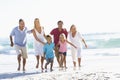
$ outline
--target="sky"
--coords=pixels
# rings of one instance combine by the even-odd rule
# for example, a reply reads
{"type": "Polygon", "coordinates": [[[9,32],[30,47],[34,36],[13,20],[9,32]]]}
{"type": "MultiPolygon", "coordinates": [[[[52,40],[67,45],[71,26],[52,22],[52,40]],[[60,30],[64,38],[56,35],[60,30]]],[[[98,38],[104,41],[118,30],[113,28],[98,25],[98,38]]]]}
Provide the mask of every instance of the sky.
{"type": "Polygon", "coordinates": [[[14,27],[18,26],[18,21],[20,18],[24,19],[25,23],[25,25],[29,28],[27,29],[32,29],[34,25],[34,19],[39,17],[41,25],[44,26],[44,27],[46,34],[50,34],[49,33],[53,28],[57,27],[57,21],[62,20],[64,23],[64,29],[65,27],[68,31],[72,24],[75,24],[79,32],[83,33],[93,33],[112,32],[118,32],[120,31],[119,26],[120,28],[120,0],[0,0],[0,37],[9,37],[9,35],[11,31],[14,27]]]}

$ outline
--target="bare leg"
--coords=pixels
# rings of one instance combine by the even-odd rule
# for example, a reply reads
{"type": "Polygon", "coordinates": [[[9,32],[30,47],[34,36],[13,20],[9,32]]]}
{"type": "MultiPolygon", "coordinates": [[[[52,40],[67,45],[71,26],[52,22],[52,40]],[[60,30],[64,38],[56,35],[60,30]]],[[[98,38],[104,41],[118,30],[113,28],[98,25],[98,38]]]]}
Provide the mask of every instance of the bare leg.
{"type": "Polygon", "coordinates": [[[60,56],[55,57],[57,58],[58,65],[60,66],[59,57],[60,56]]]}
{"type": "Polygon", "coordinates": [[[64,67],[67,68],[66,65],[66,57],[65,55],[63,60],[64,62],[64,67]]]}
{"type": "Polygon", "coordinates": [[[47,69],[47,65],[50,63],[46,63],[45,65],[45,69],[47,69]]]}
{"type": "Polygon", "coordinates": [[[36,57],[37,62],[36,67],[37,69],[39,66],[39,58],[40,58],[38,54],[36,57]]]}
{"type": "Polygon", "coordinates": [[[62,54],[59,54],[59,62],[60,66],[58,67],[62,67],[62,54]]]}
{"type": "Polygon", "coordinates": [[[73,61],[74,66],[74,70],[76,70],[76,63],[77,62],[73,61]]]}
{"type": "Polygon", "coordinates": [[[41,69],[44,70],[43,66],[44,58],[45,57],[41,57],[41,69]]]}
{"type": "Polygon", "coordinates": [[[21,63],[21,54],[19,54],[17,58],[18,62],[18,71],[20,71],[21,63]]]}
{"type": "Polygon", "coordinates": [[[50,71],[53,71],[53,67],[52,69],[53,65],[53,61],[51,62],[50,71]]]}
{"type": "Polygon", "coordinates": [[[64,56],[65,55],[61,54],[61,67],[63,68],[64,56]]]}
{"type": "Polygon", "coordinates": [[[27,59],[23,58],[23,71],[25,71],[26,60],[27,59]]]}
{"type": "Polygon", "coordinates": [[[81,58],[78,58],[78,65],[80,68],[81,64],[81,58]]]}
{"type": "Polygon", "coordinates": [[[45,65],[45,70],[46,68],[45,72],[47,72],[47,65],[49,64],[48,61],[45,65]]]}
{"type": "Polygon", "coordinates": [[[55,55],[59,66],[60,66],[59,57],[59,52],[58,47],[55,47],[55,55]]]}
{"type": "Polygon", "coordinates": [[[76,63],[77,62],[73,61],[74,67],[76,67],[76,63]]]}

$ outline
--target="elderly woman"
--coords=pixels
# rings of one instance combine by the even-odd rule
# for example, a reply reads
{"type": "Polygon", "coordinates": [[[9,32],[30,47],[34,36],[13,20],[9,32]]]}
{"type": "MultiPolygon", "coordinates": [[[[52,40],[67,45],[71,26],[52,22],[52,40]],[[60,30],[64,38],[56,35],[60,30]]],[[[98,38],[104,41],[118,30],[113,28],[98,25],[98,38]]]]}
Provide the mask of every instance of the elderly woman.
{"type": "Polygon", "coordinates": [[[72,58],[74,66],[74,69],[76,69],[76,61],[78,57],[78,65],[80,68],[81,64],[81,52],[82,46],[81,45],[81,41],[84,43],[86,48],[87,48],[86,42],[85,41],[81,35],[80,32],[78,32],[75,25],[73,25],[70,27],[70,31],[68,35],[70,40],[77,48],[77,49],[71,46],[71,50],[72,58]]]}

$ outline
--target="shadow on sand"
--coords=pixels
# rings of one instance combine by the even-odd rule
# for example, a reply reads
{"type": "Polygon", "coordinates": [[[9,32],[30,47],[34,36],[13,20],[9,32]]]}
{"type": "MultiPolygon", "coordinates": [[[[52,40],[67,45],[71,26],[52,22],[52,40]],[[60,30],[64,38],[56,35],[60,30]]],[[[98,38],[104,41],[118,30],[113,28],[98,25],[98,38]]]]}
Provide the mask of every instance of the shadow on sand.
{"type": "Polygon", "coordinates": [[[25,73],[19,73],[15,72],[17,73],[6,73],[0,74],[0,80],[3,79],[10,79],[23,76],[29,75],[40,74],[37,72],[25,73]]]}

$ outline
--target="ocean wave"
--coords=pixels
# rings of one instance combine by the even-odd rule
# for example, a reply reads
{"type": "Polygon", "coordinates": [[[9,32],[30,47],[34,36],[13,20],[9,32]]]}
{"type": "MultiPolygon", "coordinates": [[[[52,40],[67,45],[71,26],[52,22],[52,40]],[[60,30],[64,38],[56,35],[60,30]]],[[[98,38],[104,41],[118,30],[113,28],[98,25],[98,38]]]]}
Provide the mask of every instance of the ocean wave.
{"type": "MultiPolygon", "coordinates": [[[[105,34],[89,34],[83,35],[84,38],[88,46],[87,50],[88,49],[107,49],[116,48],[120,48],[120,36],[119,38],[120,34],[120,33],[108,33],[110,34],[107,33],[105,34]]],[[[14,54],[15,53],[14,48],[11,48],[10,46],[10,42],[8,38],[0,38],[0,54],[4,53],[5,54],[14,54]]],[[[31,54],[34,54],[33,41],[33,37],[32,36],[28,36],[28,40],[27,44],[28,48],[28,52],[31,54]]],[[[109,55],[107,56],[112,55],[116,55],[114,54],[107,54],[110,52],[106,53],[108,52],[101,52],[105,55],[109,55]]],[[[86,49],[84,46],[84,45],[83,43],[83,48],[86,49]]],[[[99,53],[98,53],[94,55],[99,55],[99,53]]]]}

